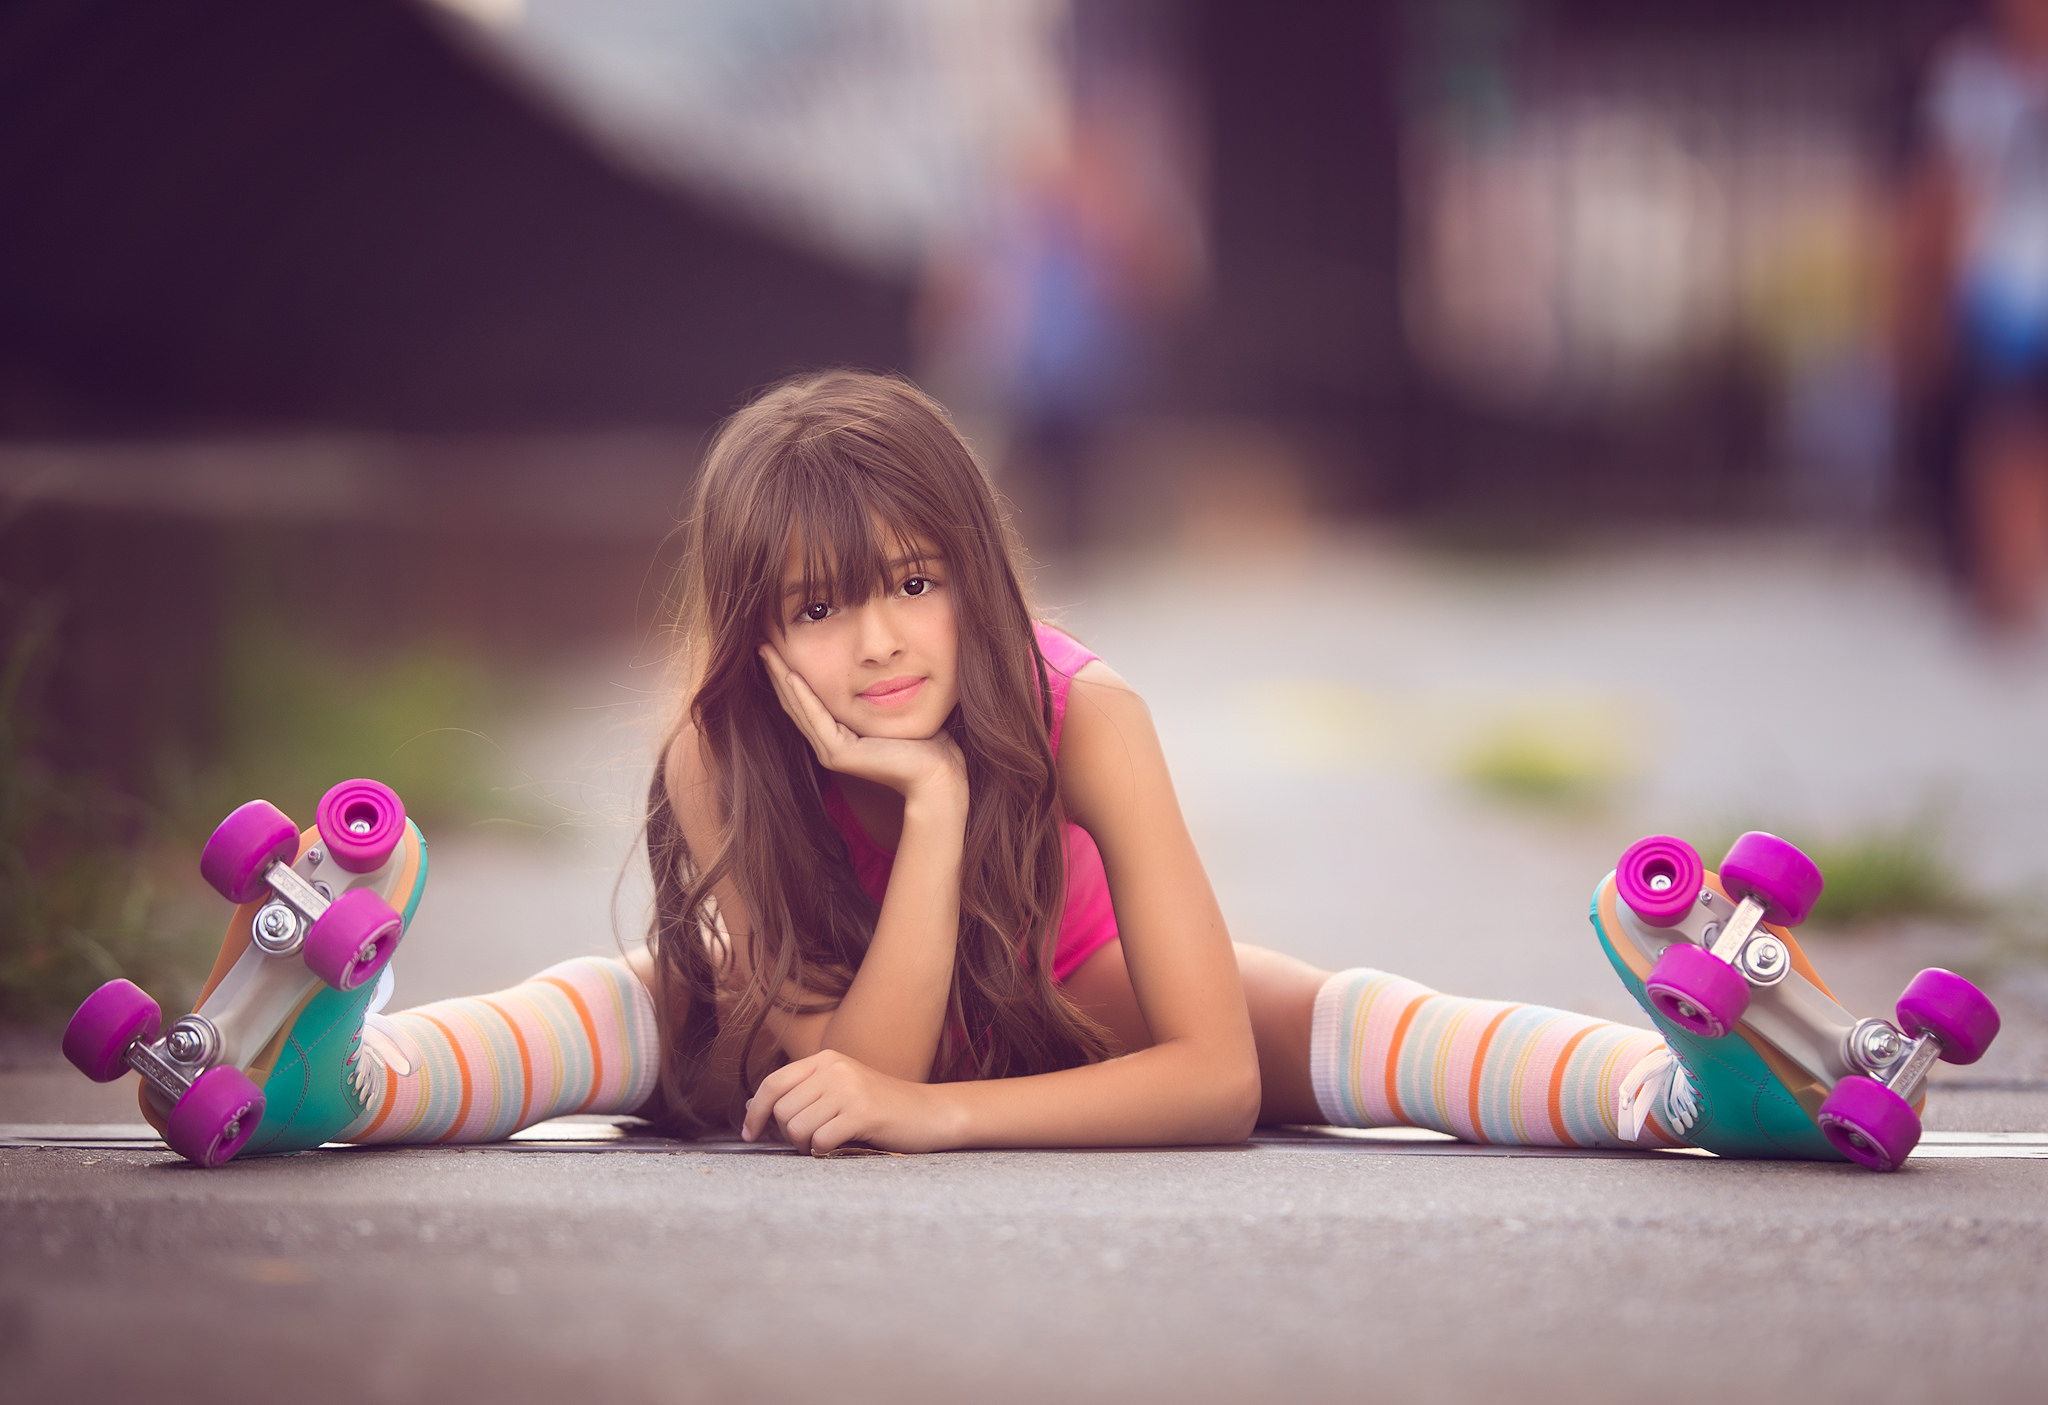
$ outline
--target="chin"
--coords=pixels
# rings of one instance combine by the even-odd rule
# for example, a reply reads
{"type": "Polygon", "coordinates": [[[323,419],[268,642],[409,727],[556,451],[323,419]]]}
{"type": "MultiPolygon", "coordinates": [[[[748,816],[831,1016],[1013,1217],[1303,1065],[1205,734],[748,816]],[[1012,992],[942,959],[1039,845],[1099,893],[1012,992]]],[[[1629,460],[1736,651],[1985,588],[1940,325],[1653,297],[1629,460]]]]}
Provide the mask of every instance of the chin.
{"type": "Polygon", "coordinates": [[[904,717],[889,720],[876,725],[869,735],[891,739],[912,740],[928,740],[938,735],[943,728],[943,718],[935,722],[929,720],[904,717]]]}

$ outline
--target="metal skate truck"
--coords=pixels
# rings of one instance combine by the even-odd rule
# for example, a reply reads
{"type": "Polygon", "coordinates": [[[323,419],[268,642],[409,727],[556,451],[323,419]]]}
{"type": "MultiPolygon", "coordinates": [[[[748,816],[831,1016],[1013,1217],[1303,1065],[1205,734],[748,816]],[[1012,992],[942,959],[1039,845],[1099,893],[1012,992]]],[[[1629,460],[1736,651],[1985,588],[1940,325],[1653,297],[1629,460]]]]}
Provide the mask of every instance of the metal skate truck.
{"type": "Polygon", "coordinates": [[[1717,873],[1707,872],[1692,845],[1670,836],[1650,836],[1630,846],[1594,896],[1591,917],[1609,961],[1663,1033],[1685,1074],[1660,1109],[1687,1143],[1724,1155],[1845,1159],[1876,1170],[1897,1170],[1920,1140],[1927,1073],[1936,1061],[1971,1064],[1985,1053],[2001,1026],[1996,1008],[1977,986],[1946,969],[1924,969],[1908,983],[1891,1019],[1853,1014],[1835,999],[1790,933],[1808,916],[1825,885],[1818,867],[1797,847],[1771,834],[1750,831],[1733,842],[1717,873]]]}
{"type": "Polygon", "coordinates": [[[133,1068],[141,1077],[141,1110],[175,1152],[202,1167],[218,1166],[239,1155],[303,1150],[329,1140],[362,1112],[362,1096],[349,1076],[358,1055],[364,1015],[425,887],[425,842],[394,791],[375,780],[355,779],[329,789],[305,832],[266,800],[251,800],[230,814],[207,841],[199,865],[208,884],[238,906],[196,1009],[163,1031],[159,1003],[125,978],[106,983],[85,1000],[64,1031],[63,1052],[86,1076],[105,1083],[133,1068]]]}

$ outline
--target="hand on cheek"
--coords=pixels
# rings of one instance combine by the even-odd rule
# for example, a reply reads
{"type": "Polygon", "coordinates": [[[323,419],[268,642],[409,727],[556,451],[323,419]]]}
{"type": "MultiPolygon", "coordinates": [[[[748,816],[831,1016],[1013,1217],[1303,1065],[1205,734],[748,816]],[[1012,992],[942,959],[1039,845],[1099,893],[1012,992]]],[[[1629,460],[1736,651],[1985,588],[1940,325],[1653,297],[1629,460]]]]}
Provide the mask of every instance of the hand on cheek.
{"type": "Polygon", "coordinates": [[[964,759],[956,742],[943,730],[928,738],[863,737],[838,719],[827,709],[814,688],[788,664],[772,642],[764,642],[758,650],[784,712],[792,719],[825,769],[874,781],[909,797],[914,791],[947,796],[964,803],[966,775],[964,759]]]}

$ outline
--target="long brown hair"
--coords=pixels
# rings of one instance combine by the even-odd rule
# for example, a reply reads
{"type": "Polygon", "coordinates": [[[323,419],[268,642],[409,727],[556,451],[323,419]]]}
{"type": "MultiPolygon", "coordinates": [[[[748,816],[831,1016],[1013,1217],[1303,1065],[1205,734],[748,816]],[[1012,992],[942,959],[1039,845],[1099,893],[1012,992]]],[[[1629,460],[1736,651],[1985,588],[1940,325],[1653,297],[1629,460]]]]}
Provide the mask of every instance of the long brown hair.
{"type": "Polygon", "coordinates": [[[823,808],[829,777],[778,702],[756,652],[779,606],[792,539],[803,559],[805,597],[858,602],[888,588],[887,562],[907,544],[927,543],[945,561],[958,624],[959,703],[945,725],[964,755],[970,800],[961,876],[960,927],[947,1022],[935,1073],[946,1078],[1006,1077],[1073,1066],[1105,1055],[1104,1033],[1053,986],[1050,969],[1065,893],[1064,818],[1049,740],[1051,708],[1046,671],[1016,568],[1014,539],[985,476],[941,407],[902,378],[836,370],[786,381],[759,396],[720,427],[697,480],[680,577],[678,715],[666,734],[649,796],[647,841],[656,894],[653,941],[663,1033],[662,1094],[677,1131],[695,1132],[729,1119],[732,1110],[703,1107],[703,1088],[756,1081],[749,1060],[768,1016],[794,988],[814,993],[829,1010],[848,988],[872,935],[879,908],[856,881],[846,844],[823,808]],[[711,781],[719,835],[709,852],[692,853],[673,809],[665,761],[691,725],[711,781]],[[712,892],[728,882],[744,900],[749,926],[725,940],[712,892]],[[728,942],[746,943],[745,962],[736,964],[728,942]]]}

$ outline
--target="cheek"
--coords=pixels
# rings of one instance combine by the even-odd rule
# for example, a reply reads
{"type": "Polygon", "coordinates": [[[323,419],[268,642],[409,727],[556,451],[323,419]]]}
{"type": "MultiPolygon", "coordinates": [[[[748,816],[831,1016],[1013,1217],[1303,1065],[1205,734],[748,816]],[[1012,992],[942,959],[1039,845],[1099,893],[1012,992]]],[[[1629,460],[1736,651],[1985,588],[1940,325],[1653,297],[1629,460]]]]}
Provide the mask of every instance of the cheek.
{"type": "Polygon", "coordinates": [[[947,682],[947,712],[959,699],[959,654],[957,622],[949,609],[941,620],[935,621],[930,645],[931,655],[939,665],[947,682]]]}
{"type": "Polygon", "coordinates": [[[949,690],[956,695],[961,688],[961,637],[952,624],[952,617],[949,613],[945,618],[927,622],[919,647],[935,675],[945,680],[949,690]]]}
{"type": "Polygon", "coordinates": [[[935,609],[927,623],[926,647],[928,654],[936,663],[941,664],[949,675],[957,676],[959,656],[957,619],[948,596],[941,608],[935,609]]]}
{"type": "Polygon", "coordinates": [[[783,632],[781,637],[773,641],[785,662],[829,705],[836,687],[842,681],[843,667],[835,666],[830,641],[821,630],[798,629],[783,632]]]}

